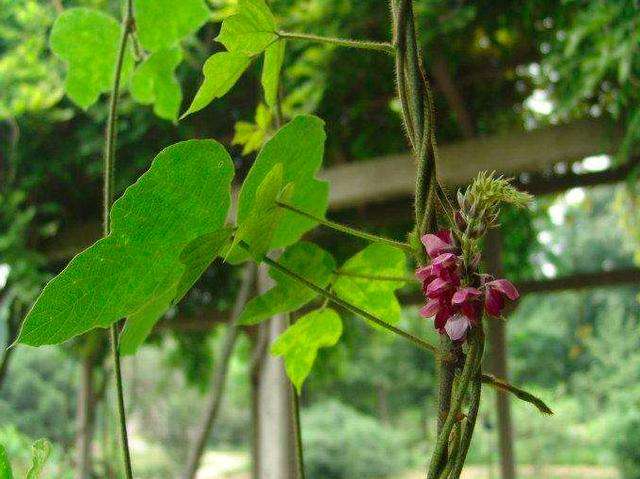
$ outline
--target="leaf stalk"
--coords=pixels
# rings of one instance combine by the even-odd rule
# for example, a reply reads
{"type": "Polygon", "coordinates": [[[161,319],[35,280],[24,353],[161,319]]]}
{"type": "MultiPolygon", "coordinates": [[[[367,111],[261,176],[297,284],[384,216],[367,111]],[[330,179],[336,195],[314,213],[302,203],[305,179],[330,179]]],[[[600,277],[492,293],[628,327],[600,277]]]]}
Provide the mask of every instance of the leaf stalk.
{"type": "Polygon", "coordinates": [[[383,52],[389,54],[395,54],[395,48],[391,43],[365,40],[360,40],[321,36],[313,34],[282,31],[277,31],[276,34],[281,38],[308,41],[335,45],[349,48],[383,52]]]}
{"type": "Polygon", "coordinates": [[[322,225],[340,232],[372,242],[384,243],[397,248],[401,249],[410,253],[414,253],[414,249],[409,244],[372,234],[331,221],[314,215],[289,204],[280,201],[276,201],[276,205],[282,208],[293,212],[299,215],[307,218],[322,225]]]}

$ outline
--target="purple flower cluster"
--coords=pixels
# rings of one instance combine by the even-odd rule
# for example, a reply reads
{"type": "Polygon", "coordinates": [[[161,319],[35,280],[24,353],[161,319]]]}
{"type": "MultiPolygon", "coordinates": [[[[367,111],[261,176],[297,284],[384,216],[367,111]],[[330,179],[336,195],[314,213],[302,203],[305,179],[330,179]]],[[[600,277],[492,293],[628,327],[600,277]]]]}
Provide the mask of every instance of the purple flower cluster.
{"type": "Polygon", "coordinates": [[[416,269],[416,276],[422,283],[422,288],[428,302],[419,312],[424,317],[435,317],[435,328],[442,334],[446,334],[454,341],[464,340],[468,329],[477,324],[481,317],[483,307],[489,315],[499,317],[505,305],[505,299],[515,300],[520,296],[514,285],[506,279],[495,279],[489,275],[480,275],[480,288],[462,285],[462,258],[450,230],[443,230],[433,234],[426,234],[421,239],[431,260],[431,264],[416,269]]]}

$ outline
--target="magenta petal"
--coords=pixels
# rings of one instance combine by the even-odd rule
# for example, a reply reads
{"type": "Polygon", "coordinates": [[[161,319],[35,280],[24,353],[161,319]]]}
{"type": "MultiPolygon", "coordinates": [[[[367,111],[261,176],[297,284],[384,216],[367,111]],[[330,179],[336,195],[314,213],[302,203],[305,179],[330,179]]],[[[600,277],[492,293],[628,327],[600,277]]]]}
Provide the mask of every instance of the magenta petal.
{"type": "Polygon", "coordinates": [[[455,254],[451,253],[443,253],[439,255],[432,261],[432,266],[444,266],[453,264],[457,258],[455,254]]]}
{"type": "Polygon", "coordinates": [[[519,293],[514,285],[509,281],[505,279],[498,279],[487,283],[487,286],[490,288],[496,289],[509,299],[513,301],[519,299],[519,293]]]}
{"type": "Polygon", "coordinates": [[[433,234],[426,234],[422,236],[421,240],[424,245],[428,255],[432,258],[438,257],[441,253],[453,251],[453,246],[439,237],[433,234]]]}
{"type": "Polygon", "coordinates": [[[426,318],[436,315],[439,309],[439,302],[438,300],[430,299],[424,307],[420,309],[420,315],[426,318]]]}
{"type": "Polygon", "coordinates": [[[426,293],[429,298],[436,298],[442,295],[443,292],[450,288],[450,283],[440,278],[436,278],[427,286],[426,293]]]}
{"type": "Polygon", "coordinates": [[[421,281],[424,281],[428,279],[433,276],[434,276],[433,271],[432,265],[428,265],[428,266],[419,267],[415,272],[416,277],[421,281]]]}
{"type": "Polygon", "coordinates": [[[472,287],[464,287],[457,290],[454,294],[452,298],[452,304],[459,305],[466,302],[474,299],[481,295],[481,291],[476,288],[472,287]]]}
{"type": "Polygon", "coordinates": [[[445,325],[444,329],[452,341],[457,341],[461,339],[465,336],[467,331],[471,325],[469,319],[465,316],[461,314],[456,314],[449,319],[445,325]]]}
{"type": "Polygon", "coordinates": [[[492,288],[487,288],[485,303],[485,308],[488,314],[493,315],[491,316],[499,317],[502,308],[504,304],[504,302],[500,293],[492,288]]]}

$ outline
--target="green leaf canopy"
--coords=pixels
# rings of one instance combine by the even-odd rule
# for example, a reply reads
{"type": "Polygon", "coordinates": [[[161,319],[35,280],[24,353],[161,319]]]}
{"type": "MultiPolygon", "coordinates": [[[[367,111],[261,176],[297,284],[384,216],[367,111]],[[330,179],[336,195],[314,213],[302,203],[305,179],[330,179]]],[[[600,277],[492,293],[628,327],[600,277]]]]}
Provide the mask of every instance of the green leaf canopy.
{"type": "Polygon", "coordinates": [[[173,0],[134,0],[136,27],[141,45],[149,51],[153,52],[174,46],[182,39],[196,32],[210,17],[210,12],[204,0],[181,0],[177,2],[173,0]]]}
{"type": "Polygon", "coordinates": [[[167,289],[172,288],[174,298],[186,268],[180,254],[198,238],[223,228],[230,204],[230,186],[234,171],[231,158],[220,144],[212,140],[190,140],[172,145],[158,154],[149,170],[116,201],[111,212],[111,233],[75,257],[61,273],[49,282],[24,320],[17,342],[34,346],[59,343],[96,327],[105,327],[122,318],[135,316],[167,293],[167,289]]]}
{"type": "MultiPolygon", "coordinates": [[[[401,308],[394,292],[403,286],[403,282],[339,275],[333,286],[334,292],[342,299],[351,303],[389,323],[396,323],[400,320],[401,308]]],[[[339,271],[356,275],[372,276],[405,277],[407,268],[405,254],[400,250],[389,245],[375,242],[364,249],[345,262],[339,271]]]]}
{"type": "MultiPolygon", "coordinates": [[[[85,110],[96,102],[100,94],[111,89],[118,52],[119,41],[122,29],[118,22],[112,17],[97,10],[85,8],[71,8],[64,11],[55,21],[50,36],[50,45],[53,53],[66,62],[67,66],[65,89],[70,99],[85,110]]],[[[122,74],[123,81],[129,76],[133,67],[133,57],[129,49],[125,53],[122,74]]]]}
{"type": "MultiPolygon", "coordinates": [[[[317,297],[317,294],[279,271],[271,269],[268,274],[278,283],[272,289],[248,302],[239,319],[240,325],[256,324],[277,314],[290,312],[300,308],[317,297]]],[[[336,266],[333,257],[327,252],[316,245],[301,240],[286,250],[279,259],[279,263],[319,286],[324,287],[328,285],[336,266]]]]}
{"type": "Polygon", "coordinates": [[[330,308],[323,308],[312,312],[300,318],[275,340],[271,349],[272,354],[284,357],[286,373],[300,394],[303,383],[311,371],[319,348],[334,346],[338,341],[342,333],[342,322],[338,314],[330,308]]]}

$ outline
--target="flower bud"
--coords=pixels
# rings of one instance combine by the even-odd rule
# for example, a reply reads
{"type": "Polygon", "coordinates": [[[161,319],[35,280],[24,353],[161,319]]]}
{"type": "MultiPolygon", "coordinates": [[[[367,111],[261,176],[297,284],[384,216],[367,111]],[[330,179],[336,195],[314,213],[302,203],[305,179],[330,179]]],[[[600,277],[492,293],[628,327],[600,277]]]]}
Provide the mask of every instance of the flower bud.
{"type": "Polygon", "coordinates": [[[467,225],[467,223],[462,214],[459,210],[454,213],[454,217],[455,223],[459,231],[463,232],[466,231],[467,225]]]}

